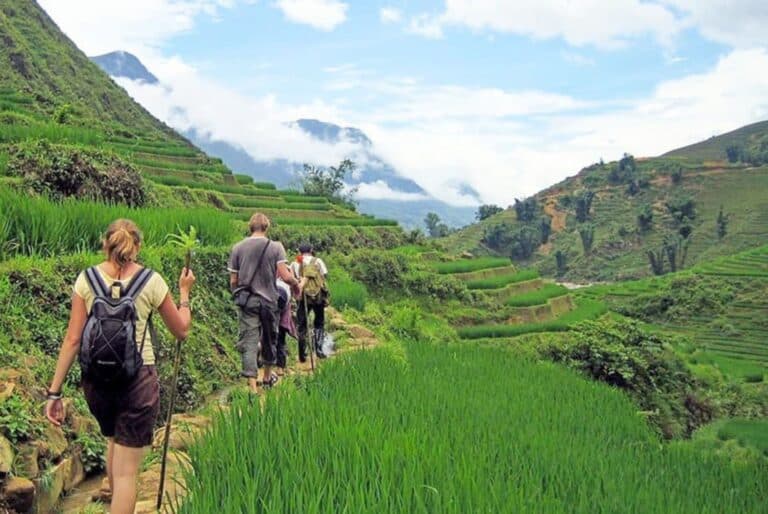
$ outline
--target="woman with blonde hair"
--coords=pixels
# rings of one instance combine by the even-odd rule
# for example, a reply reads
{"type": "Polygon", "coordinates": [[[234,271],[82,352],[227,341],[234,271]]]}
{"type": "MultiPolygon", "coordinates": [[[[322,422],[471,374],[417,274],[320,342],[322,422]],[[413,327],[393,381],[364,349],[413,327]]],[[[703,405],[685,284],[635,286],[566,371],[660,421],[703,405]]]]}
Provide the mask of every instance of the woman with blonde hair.
{"type": "Polygon", "coordinates": [[[157,309],[171,334],[180,339],[185,339],[191,326],[190,292],[196,278],[190,269],[183,269],[179,279],[180,301],[178,308],[163,277],[136,262],[143,238],[135,222],[120,218],[109,225],[103,241],[105,261],[82,272],[75,282],[68,328],[61,347],[45,410],[47,418],[59,427],[65,418],[62,402],[62,386],[75,359],[79,354],[83,376],[83,388],[88,405],[108,443],[106,463],[112,499],[110,513],[133,513],[136,501],[136,479],[146,448],[150,445],[159,408],[159,384],[153,348],[152,330],[148,330],[153,312],[157,309]]]}

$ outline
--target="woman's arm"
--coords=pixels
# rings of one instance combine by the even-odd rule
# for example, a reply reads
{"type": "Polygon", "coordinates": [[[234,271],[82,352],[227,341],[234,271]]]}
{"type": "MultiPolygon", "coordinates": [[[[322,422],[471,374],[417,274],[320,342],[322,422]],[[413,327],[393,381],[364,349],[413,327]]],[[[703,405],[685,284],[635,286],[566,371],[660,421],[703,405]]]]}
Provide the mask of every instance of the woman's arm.
{"type": "Polygon", "coordinates": [[[196,279],[192,271],[184,268],[179,279],[180,301],[179,306],[176,305],[171,294],[168,293],[160,306],[158,310],[166,325],[173,335],[178,339],[184,340],[188,335],[191,324],[191,311],[189,305],[190,291],[196,279]]]}
{"type": "Polygon", "coordinates": [[[82,333],[87,317],[87,311],[85,301],[78,295],[73,293],[70,318],[66,334],[60,350],[54,376],[49,389],[49,393],[54,393],[47,403],[46,408],[46,417],[58,427],[63,420],[64,414],[61,399],[54,396],[60,396],[63,384],[70,369],[79,351],[82,333]]]}

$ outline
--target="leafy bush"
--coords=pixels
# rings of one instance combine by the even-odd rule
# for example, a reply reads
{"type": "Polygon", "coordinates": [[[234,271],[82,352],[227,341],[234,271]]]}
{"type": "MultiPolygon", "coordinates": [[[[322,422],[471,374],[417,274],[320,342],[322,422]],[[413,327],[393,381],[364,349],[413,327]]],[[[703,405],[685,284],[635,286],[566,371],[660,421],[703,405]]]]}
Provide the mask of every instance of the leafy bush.
{"type": "Polygon", "coordinates": [[[71,197],[137,206],[143,206],[146,197],[140,174],[131,166],[114,155],[102,152],[58,145],[52,145],[44,141],[14,146],[10,150],[10,159],[8,166],[10,174],[22,177],[26,187],[40,194],[44,194],[54,199],[61,199],[71,197]]]}
{"type": "Polygon", "coordinates": [[[406,257],[397,254],[385,253],[374,250],[359,250],[350,255],[349,263],[349,271],[353,278],[363,283],[374,291],[399,291],[403,289],[405,284],[405,276],[410,270],[406,257]]]}
{"type": "Polygon", "coordinates": [[[575,326],[569,337],[560,340],[542,349],[542,353],[548,358],[585,373],[592,378],[629,391],[644,409],[659,411],[658,417],[652,419],[667,438],[690,435],[695,429],[713,418],[715,408],[695,396],[695,380],[685,365],[671,350],[671,340],[659,335],[643,331],[635,321],[609,319],[586,321],[575,326]]]}
{"type": "Polygon", "coordinates": [[[15,393],[0,404],[0,430],[10,441],[14,443],[27,440],[39,434],[41,425],[33,414],[34,408],[32,402],[15,393]]]}
{"type": "Polygon", "coordinates": [[[103,438],[95,435],[86,432],[78,434],[75,443],[79,450],[84,469],[86,475],[92,475],[105,469],[106,463],[105,457],[106,443],[103,438]]]}
{"type": "Polygon", "coordinates": [[[631,299],[616,305],[615,310],[628,316],[648,321],[661,320],[676,320],[689,318],[693,316],[710,316],[715,319],[718,314],[722,313],[729,302],[734,299],[733,287],[721,279],[696,275],[688,275],[676,277],[662,285],[658,291],[639,295],[631,299]]]}

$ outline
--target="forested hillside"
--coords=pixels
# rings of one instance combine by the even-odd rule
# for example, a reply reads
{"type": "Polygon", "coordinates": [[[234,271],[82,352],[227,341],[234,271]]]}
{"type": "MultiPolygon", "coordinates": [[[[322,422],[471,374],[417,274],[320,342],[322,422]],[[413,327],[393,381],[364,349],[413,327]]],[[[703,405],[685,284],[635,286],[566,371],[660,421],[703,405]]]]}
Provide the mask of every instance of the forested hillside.
{"type": "Polygon", "coordinates": [[[763,122],[654,158],[636,158],[628,154],[618,161],[593,164],[571,177],[527,199],[518,199],[509,208],[447,238],[444,247],[484,254],[509,256],[518,262],[534,266],[547,275],[575,281],[621,280],[671,272],[714,258],[761,245],[768,239],[768,204],[765,193],[768,188],[768,169],[764,155],[768,139],[768,122],[763,122]]]}

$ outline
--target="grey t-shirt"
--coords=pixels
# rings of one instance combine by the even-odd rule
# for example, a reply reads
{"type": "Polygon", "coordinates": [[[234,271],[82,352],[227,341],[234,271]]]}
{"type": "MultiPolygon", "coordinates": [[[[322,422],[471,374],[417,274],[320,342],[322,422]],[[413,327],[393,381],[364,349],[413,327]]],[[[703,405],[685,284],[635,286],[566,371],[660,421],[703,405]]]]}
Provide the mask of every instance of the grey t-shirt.
{"type": "Polygon", "coordinates": [[[228,267],[229,272],[238,273],[238,286],[248,285],[253,276],[251,283],[252,291],[272,305],[277,305],[278,292],[276,284],[277,265],[281,262],[286,262],[286,254],[282,243],[275,241],[271,241],[265,253],[259,270],[255,270],[257,263],[268,241],[267,237],[248,237],[234,246],[231,252],[228,267]]]}

